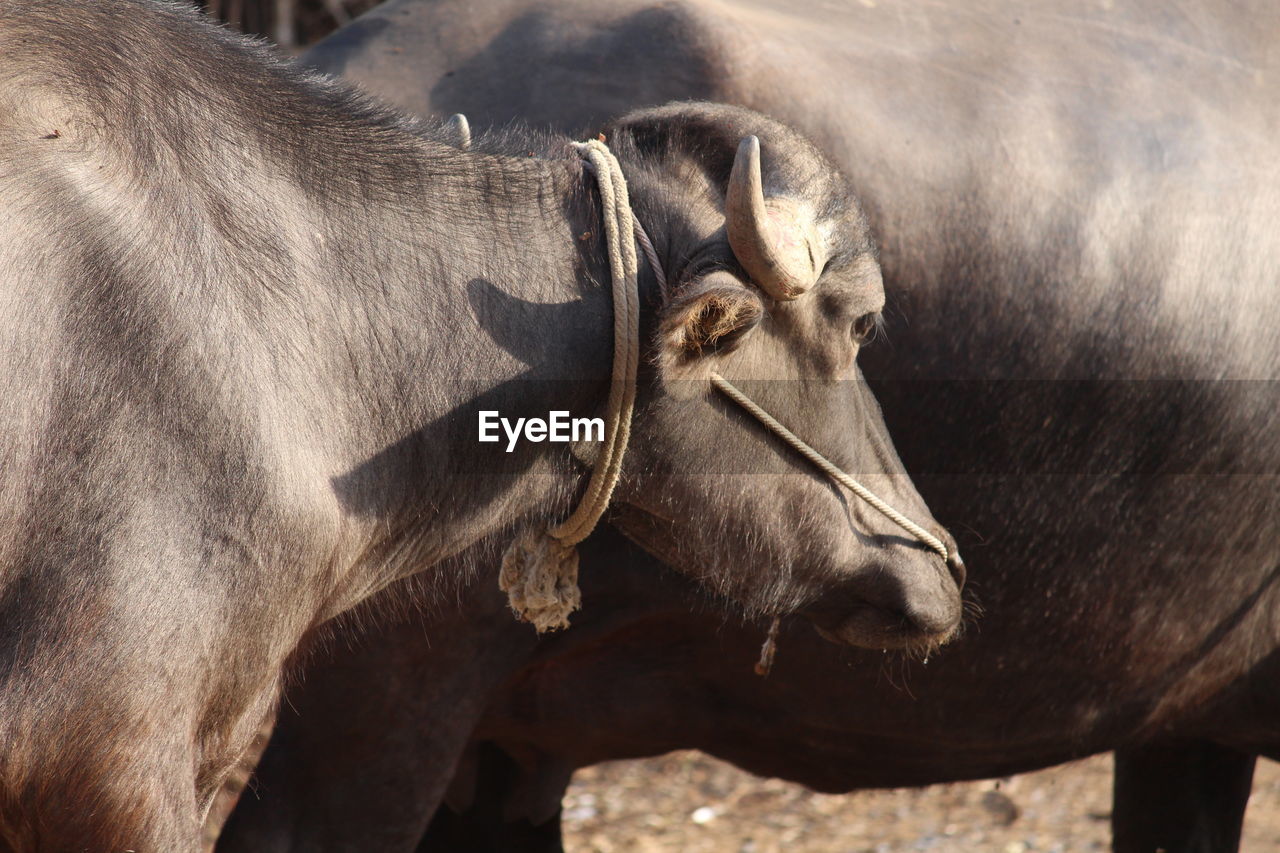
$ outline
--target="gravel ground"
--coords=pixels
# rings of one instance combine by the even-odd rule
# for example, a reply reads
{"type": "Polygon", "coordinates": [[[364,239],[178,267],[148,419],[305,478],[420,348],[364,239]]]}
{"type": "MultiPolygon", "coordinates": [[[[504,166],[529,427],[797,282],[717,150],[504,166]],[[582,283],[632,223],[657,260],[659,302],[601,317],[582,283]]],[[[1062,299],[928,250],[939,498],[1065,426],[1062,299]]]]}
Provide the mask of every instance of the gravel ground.
{"type": "MultiPolygon", "coordinates": [[[[579,772],[564,801],[565,848],[576,853],[647,853],[673,851],[684,853],[774,853],[782,850],[821,853],[899,853],[904,850],[943,853],[1070,853],[1108,850],[1111,760],[1104,756],[1009,779],[832,796],[813,793],[791,783],[757,778],[699,753],[683,752],[641,761],[612,762],[579,772]]],[[[1244,853],[1280,850],[1280,765],[1259,762],[1246,823],[1244,853]]]]}

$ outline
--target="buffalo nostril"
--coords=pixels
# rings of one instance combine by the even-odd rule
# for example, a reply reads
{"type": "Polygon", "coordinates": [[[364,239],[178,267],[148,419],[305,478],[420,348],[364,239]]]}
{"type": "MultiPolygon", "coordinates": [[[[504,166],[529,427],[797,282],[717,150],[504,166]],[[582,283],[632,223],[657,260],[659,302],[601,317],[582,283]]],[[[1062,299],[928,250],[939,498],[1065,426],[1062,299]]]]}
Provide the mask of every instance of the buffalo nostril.
{"type": "Polygon", "coordinates": [[[963,561],[960,557],[960,546],[956,542],[956,538],[940,526],[933,526],[931,532],[947,547],[947,556],[946,561],[947,569],[951,574],[951,580],[955,581],[956,589],[964,589],[964,582],[967,575],[963,561]]]}
{"type": "Polygon", "coordinates": [[[950,555],[946,562],[949,570],[958,590],[962,590],[966,581],[967,573],[965,565],[958,553],[953,546],[950,550],[950,555]]]}
{"type": "Polygon", "coordinates": [[[939,527],[933,527],[932,531],[945,546],[948,553],[948,556],[945,561],[951,576],[958,590],[962,590],[966,581],[967,573],[965,565],[958,552],[958,544],[953,536],[946,529],[939,527]]]}

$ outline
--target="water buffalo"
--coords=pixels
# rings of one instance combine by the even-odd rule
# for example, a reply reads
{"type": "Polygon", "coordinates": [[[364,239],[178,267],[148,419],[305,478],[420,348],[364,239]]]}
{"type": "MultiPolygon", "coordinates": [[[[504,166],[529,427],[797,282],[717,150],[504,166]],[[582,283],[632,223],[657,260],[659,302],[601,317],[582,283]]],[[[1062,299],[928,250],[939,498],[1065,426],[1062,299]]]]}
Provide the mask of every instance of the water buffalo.
{"type": "MultiPolygon", "coordinates": [[[[595,182],[567,138],[516,134],[471,152],[342,87],[293,68],[177,3],[36,0],[0,4],[0,279],[5,302],[0,491],[0,849],[191,851],[212,798],[274,707],[285,663],[313,629],[399,579],[428,569],[474,545],[562,519],[589,476],[594,446],[524,442],[511,451],[477,442],[478,412],[599,414],[609,396],[615,316],[595,182]]],[[[640,397],[614,505],[627,507],[634,536],[751,614],[807,613],[835,640],[889,647],[935,644],[953,633],[960,611],[955,543],[936,526],[937,554],[838,490],[711,386],[717,373],[750,386],[765,405],[923,526],[934,524],[902,470],[853,359],[884,301],[871,237],[845,181],[810,143],[782,125],[739,107],[686,104],[631,113],[607,126],[637,210],[671,286],[660,292],[653,267],[642,276],[640,397]]],[[[443,568],[431,574],[438,586],[464,573],[443,568]]]]}
{"type": "MultiPolygon", "coordinates": [[[[425,112],[467,111],[476,125],[525,119],[575,129],[622,109],[679,96],[731,100],[782,117],[811,133],[850,174],[882,242],[881,267],[897,298],[886,338],[862,356],[908,468],[937,516],[958,531],[985,614],[979,626],[927,667],[911,667],[908,691],[882,673],[880,655],[824,650],[787,628],[769,680],[747,673],[758,631],[721,627],[716,616],[665,621],[661,590],[620,581],[616,567],[636,558],[620,545],[593,552],[595,596],[631,606],[541,645],[531,663],[496,673],[531,653],[519,637],[458,679],[503,680],[476,734],[518,758],[506,799],[471,802],[473,822],[436,831],[473,830],[498,816],[546,818],[568,770],[584,762],[694,745],[752,768],[832,790],[992,776],[1116,749],[1115,848],[1121,851],[1234,850],[1256,755],[1280,756],[1280,513],[1280,444],[1275,433],[1280,371],[1280,245],[1272,225],[1280,211],[1275,85],[1280,9],[1268,4],[1131,2],[1068,10],[1049,2],[822,4],[751,2],[423,2],[393,0],[310,53],[313,65],[357,79],[390,101],[425,112]]],[[[316,669],[263,762],[260,799],[249,798],[230,829],[271,826],[274,814],[306,815],[309,826],[282,829],[341,846],[359,827],[412,848],[462,745],[443,745],[464,720],[440,733],[412,716],[439,706],[412,686],[438,670],[376,665],[413,639],[391,629],[329,670],[316,669]],[[324,705],[346,695],[341,730],[324,705]],[[363,731],[396,748],[380,755],[363,731]],[[394,684],[394,701],[365,696],[394,684]]],[[[463,761],[455,789],[462,807],[484,761],[463,761]]]]}

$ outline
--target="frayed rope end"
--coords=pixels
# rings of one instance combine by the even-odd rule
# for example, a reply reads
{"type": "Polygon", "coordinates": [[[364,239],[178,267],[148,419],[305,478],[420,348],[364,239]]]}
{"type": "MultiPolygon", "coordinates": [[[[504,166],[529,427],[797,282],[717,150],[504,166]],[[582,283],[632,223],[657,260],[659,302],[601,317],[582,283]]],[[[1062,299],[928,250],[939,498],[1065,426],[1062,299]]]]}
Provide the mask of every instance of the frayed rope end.
{"type": "Polygon", "coordinates": [[[762,646],[760,660],[755,664],[754,671],[757,675],[764,677],[770,674],[776,653],[780,624],[780,617],[774,616],[762,646]]]}
{"type": "Polygon", "coordinates": [[[581,606],[581,594],[577,583],[579,562],[576,547],[564,544],[544,530],[525,529],[516,538],[504,553],[499,581],[500,588],[508,594],[510,607],[519,619],[532,623],[539,633],[569,627],[568,615],[581,606]]]}

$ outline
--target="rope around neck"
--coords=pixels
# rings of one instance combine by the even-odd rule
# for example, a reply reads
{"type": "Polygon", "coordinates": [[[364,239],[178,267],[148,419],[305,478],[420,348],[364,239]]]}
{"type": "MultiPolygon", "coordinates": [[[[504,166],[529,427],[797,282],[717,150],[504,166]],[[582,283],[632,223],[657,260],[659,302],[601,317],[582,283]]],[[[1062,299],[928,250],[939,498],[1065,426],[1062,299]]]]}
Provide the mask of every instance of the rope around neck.
{"type": "Polygon", "coordinates": [[[549,532],[568,547],[586,539],[606,510],[620,475],[622,462],[629,440],[640,352],[640,315],[637,254],[631,236],[635,228],[626,181],[617,160],[601,139],[573,145],[594,168],[604,210],[603,220],[613,285],[614,323],[614,349],[612,378],[606,416],[606,435],[600,458],[596,462],[586,494],[571,517],[549,532]]]}
{"type": "Polygon", "coordinates": [[[638,227],[631,210],[625,178],[618,162],[601,139],[573,144],[596,178],[603,208],[603,221],[612,282],[614,349],[611,383],[607,407],[605,437],[585,493],[574,512],[563,523],[544,531],[524,530],[505,552],[499,582],[517,616],[532,623],[539,632],[568,626],[568,614],[580,607],[580,592],[577,586],[578,559],[576,545],[588,537],[607,508],[621,473],[622,462],[629,440],[640,352],[640,316],[637,255],[632,236],[638,227]]]}

